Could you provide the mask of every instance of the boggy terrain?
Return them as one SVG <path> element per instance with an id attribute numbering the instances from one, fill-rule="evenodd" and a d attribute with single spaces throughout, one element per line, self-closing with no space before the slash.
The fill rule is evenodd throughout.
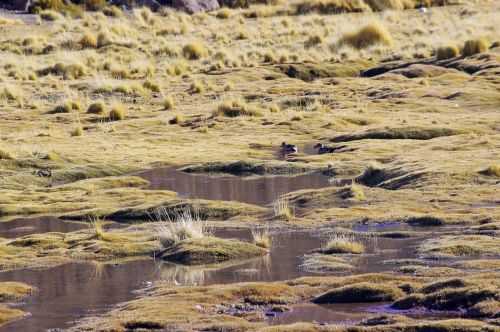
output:
<path id="1" fill-rule="evenodd" d="M 496 331 L 500 325 L 500 126 L 500 58 L 499 3 L 495 1 L 344 1 L 263 1 L 240 8 L 235 1 L 216 11 L 190 15 L 162 7 L 157 13 L 145 8 L 126 10 L 103 5 L 86 12 L 77 6 L 49 6 L 59 2 L 39 1 L 34 14 L 9 13 L 0 17 L 0 217 L 5 225 L 0 230 L 1 281 L 18 282 L 15 272 L 49 274 L 57 267 L 85 262 L 129 266 L 130 261 L 149 259 L 170 264 L 187 276 L 213 272 L 226 282 L 224 269 L 246 275 L 225 286 L 196 277 L 194 282 L 155 282 L 106 312 L 104 303 L 68 329 L 76 331 L 132 331 L 136 330 L 211 331 Z M 319 236 L 289 253 L 275 240 L 284 230 Z M 19 301 L 34 289 L 24 284 L 7 283 L 2 302 Z M 13 324 L 38 319 L 36 311 L 30 318 L 17 308 L 1 307 L 0 324 L 22 318 Z M 313 313 L 328 308 L 333 316 L 316 322 L 312 315 L 299 315 L 304 305 Z M 347 320 L 336 319 L 341 304 L 363 314 Z M 277 252 L 292 266 L 289 276 L 276 272 Z M 77 314 L 44 323 L 52 328 L 67 328 Z M 251 277 L 252 273 L 268 269 L 271 277 Z M 37 330 L 32 325 L 5 325 L 24 330 Z M 234 236 L 223 233 L 231 226 L 240 229 Z M 46 222 L 51 217 L 50 229 L 32 224 Z M 296 146 L 284 149 L 282 141 Z M 236 270 L 238 263 L 250 268 Z"/>

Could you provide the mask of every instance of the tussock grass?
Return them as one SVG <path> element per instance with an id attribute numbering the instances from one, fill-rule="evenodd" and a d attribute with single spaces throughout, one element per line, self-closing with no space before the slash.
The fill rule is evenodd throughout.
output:
<path id="1" fill-rule="evenodd" d="M 364 49 L 379 44 L 389 46 L 393 45 L 393 41 L 391 35 L 387 29 L 383 25 L 379 23 L 374 23 L 367 25 L 355 32 L 350 33 L 346 33 L 339 41 L 339 45 L 347 45 L 357 49 Z"/>
<path id="2" fill-rule="evenodd" d="M 500 177 L 500 164 L 496 165 L 492 165 L 483 170 L 482 169 L 479 173 L 484 175 L 491 176 Z"/>
<path id="3" fill-rule="evenodd" d="M 126 116 L 126 110 L 124 105 L 122 104 L 115 104 L 111 109 L 109 114 L 109 118 L 111 121 L 115 121 L 124 120 Z"/>
<path id="4" fill-rule="evenodd" d="M 355 240 L 354 237 L 346 234 L 336 234 L 330 238 L 326 244 L 322 247 L 321 252 L 329 254 L 360 254 L 364 252 L 365 248 L 363 244 Z"/>
<path id="5" fill-rule="evenodd" d="M 64 104 L 56 106 L 54 109 L 49 112 L 49 113 L 53 114 L 64 113 L 69 113 L 72 111 L 76 111 L 80 110 L 80 105 L 78 102 L 74 101 L 66 101 Z"/>
<path id="6" fill-rule="evenodd" d="M 358 201 L 361 201 L 366 199 L 365 194 L 362 187 L 358 184 L 354 183 L 349 186 L 347 186 L 343 188 L 341 193 L 340 193 L 342 198 L 346 199 L 350 199 Z"/>
<path id="7" fill-rule="evenodd" d="M 462 54 L 465 56 L 469 56 L 485 52 L 488 50 L 489 46 L 489 42 L 485 39 L 481 38 L 482 39 L 467 40 L 464 44 L 463 51 L 462 49 Z"/>
<path id="8" fill-rule="evenodd" d="M 23 98 L 23 94 L 21 89 L 15 86 L 6 85 L 2 87 L 0 87 L 0 100 L 15 101 L 19 103 L 21 103 Z"/>
<path id="9" fill-rule="evenodd" d="M 205 46 L 200 42 L 193 42 L 184 46 L 182 50 L 182 53 L 185 58 L 189 60 L 197 60 L 202 58 L 208 55 L 208 52 Z"/>
<path id="10" fill-rule="evenodd" d="M 89 32 L 86 32 L 81 38 L 79 42 L 82 48 L 97 48 L 98 44 L 96 36 Z"/>
<path id="11" fill-rule="evenodd" d="M 210 235 L 211 232 L 205 221 L 202 220 L 196 210 L 193 211 L 188 208 L 182 209 L 171 213 L 164 209 L 161 208 L 155 211 L 155 221 L 158 225 L 157 230 L 157 236 L 159 241 L 163 248 L 167 248 L 187 239 L 199 239 Z"/>
<path id="12" fill-rule="evenodd" d="M 445 46 L 439 47 L 436 51 L 436 56 L 438 60 L 443 60 L 452 58 L 456 57 L 460 55 L 460 51 L 458 47 L 455 45 L 447 45 L 449 46 Z"/>
<path id="13" fill-rule="evenodd" d="M 169 120 L 169 124 L 182 124 L 185 120 L 184 116 L 182 114 L 178 114 L 173 117 L 173 118 Z"/>
<path id="14" fill-rule="evenodd" d="M 76 63 L 70 64 L 56 63 L 55 65 L 47 67 L 37 71 L 38 76 L 45 76 L 50 74 L 54 75 L 61 76 L 65 79 L 70 80 L 77 79 L 85 75 L 86 71 L 85 67 L 81 64 Z"/>
<path id="15" fill-rule="evenodd" d="M 100 101 L 98 102 L 93 103 L 88 107 L 87 112 L 87 113 L 92 114 L 104 114 L 106 110 L 106 107 L 104 103 Z"/>
<path id="16" fill-rule="evenodd" d="M 252 242 L 257 246 L 262 248 L 269 249 L 271 246 L 271 237 L 268 230 L 264 229 L 254 229 L 251 231 L 252 237 Z"/>
<path id="17" fill-rule="evenodd" d="M 8 151 L 0 147 L 0 160 L 13 160 L 14 158 L 12 154 Z"/>
<path id="18" fill-rule="evenodd" d="M 71 132 L 71 136 L 76 137 L 82 136 L 83 134 L 83 129 L 81 125 L 77 125 Z"/>
<path id="19" fill-rule="evenodd" d="M 250 116 L 261 116 L 262 114 L 260 110 L 256 108 L 249 105 L 241 99 L 235 99 L 231 100 L 227 100 L 221 103 L 218 107 L 214 112 L 215 116 L 219 115 L 223 115 L 227 117 Z"/>
<path id="20" fill-rule="evenodd" d="M 170 110 L 174 109 L 175 105 L 175 103 L 173 97 L 169 95 L 170 96 L 165 97 L 162 103 L 165 110 Z"/>
<path id="21" fill-rule="evenodd" d="M 189 90 L 190 90 L 191 93 L 194 93 L 199 94 L 204 92 L 205 91 L 205 87 L 202 82 L 198 81 L 194 81 L 191 85 Z"/>
<path id="22" fill-rule="evenodd" d="M 274 218 L 279 219 L 290 220 L 293 218 L 294 214 L 293 210 L 290 206 L 290 202 L 289 201 L 286 197 L 282 196 L 281 196 L 273 202 L 273 212 Z"/>
<path id="23" fill-rule="evenodd" d="M 63 16 L 57 12 L 52 10 L 44 10 L 39 13 L 41 19 L 48 21 L 55 21 L 63 19 Z"/>

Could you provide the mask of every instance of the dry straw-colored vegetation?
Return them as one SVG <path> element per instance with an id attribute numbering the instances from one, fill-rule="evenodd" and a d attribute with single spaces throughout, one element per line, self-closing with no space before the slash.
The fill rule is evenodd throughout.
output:
<path id="1" fill-rule="evenodd" d="M 0 241 L 0 267 L 5 270 L 59 265 L 78 259 L 97 260 L 150 256 L 186 265 L 248 259 L 266 260 L 265 255 L 279 246 L 261 226 L 271 226 L 273 237 L 283 228 L 362 224 L 367 227 L 383 222 L 399 222 L 426 228 L 417 232 L 386 232 L 379 237 L 412 237 L 418 244 L 418 257 L 396 267 L 389 274 L 358 274 L 356 259 L 365 259 L 372 248 L 356 235 L 338 235 L 306 257 L 303 268 L 313 272 L 353 273 L 345 277 L 309 277 L 285 282 L 169 288 L 163 284 L 135 302 L 95 319 L 82 321 L 74 330 L 115 330 L 166 329 L 220 331 L 318 331 L 332 328 L 311 323 L 270 327 L 260 318 L 264 308 L 308 302 L 390 301 L 396 306 L 423 307 L 434 310 L 454 309 L 460 302 L 467 319 L 403 320 L 373 327 L 334 327 L 334 331 L 421 331 L 493 330 L 484 318 L 493 319 L 498 302 L 498 218 L 499 139 L 498 128 L 500 50 L 498 24 L 500 2 L 464 0 L 456 6 L 441 0 L 423 1 L 403 0 L 225 1 L 225 7 L 213 13 L 189 15 L 171 10 L 133 9 L 125 12 L 102 1 L 87 1 L 37 0 L 29 9 L 38 16 L 0 18 L 0 218 L 6 221 L 21 217 L 51 215 L 84 220 L 98 215 L 91 228 L 76 232 L 39 234 Z M 196 201 L 167 190 L 152 190 L 138 172 L 160 165 L 192 165 L 191 172 L 229 173 L 234 176 L 284 176 L 311 173 L 316 189 L 295 190 L 291 185 L 272 203 L 260 206 L 245 203 L 204 200 Z M 206 227 L 228 225 L 259 229 L 246 241 L 218 239 Z M 225 311 L 221 302 L 230 306 L 243 303 L 252 313 L 236 317 Z M 102 219 L 143 223 L 122 229 L 108 229 Z M 298 153 L 280 153 L 281 142 L 297 145 Z M 157 208 L 165 208 L 159 223 L 146 223 Z M 447 258 L 448 266 L 425 264 L 428 258 Z M 319 141 L 331 149 L 322 154 L 309 148 Z M 453 224 L 444 235 L 441 226 Z"/>

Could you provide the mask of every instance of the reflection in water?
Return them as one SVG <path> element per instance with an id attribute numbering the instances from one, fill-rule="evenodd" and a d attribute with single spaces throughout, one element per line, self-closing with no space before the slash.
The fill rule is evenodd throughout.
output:
<path id="1" fill-rule="evenodd" d="M 30 299 L 22 306 L 23 310 L 30 312 L 32 316 L 2 327 L 0 331 L 42 331 L 49 328 L 66 327 L 69 323 L 90 313 L 96 314 L 104 311 L 112 305 L 134 299 L 133 291 L 144 287 L 154 281 L 161 280 L 169 282 L 173 285 L 199 285 L 222 284 L 249 281 L 271 281 L 291 279 L 312 274 L 298 269 L 304 254 L 321 246 L 328 238 L 305 232 L 280 232 L 272 235 L 272 247 L 269 255 L 231 265 L 213 266 L 208 268 L 183 266 L 150 260 L 135 261 L 123 264 L 81 263 L 73 263 L 45 270 L 20 270 L 0 273 L 0 281 L 16 280 L 30 284 L 38 288 L 39 292 Z M 392 268 L 381 263 L 384 259 L 415 258 L 414 247 L 418 240 L 379 239 L 375 242 L 372 237 L 361 237 L 367 248 L 368 254 L 352 261 L 356 266 L 354 273 L 375 272 Z M 226 238 L 237 238 L 250 241 L 251 230 L 231 229 L 214 229 L 215 235 Z"/>
<path id="2" fill-rule="evenodd" d="M 159 189 L 175 191 L 181 196 L 193 198 L 198 198 L 215 200 L 236 201 L 260 205 L 265 205 L 270 203 L 283 194 L 303 189 L 309 189 L 320 188 L 329 186 L 329 178 L 319 173 L 311 173 L 294 176 L 270 176 L 248 177 L 226 176 L 211 176 L 203 174 L 190 174 L 175 170 L 174 168 L 160 168 L 137 174 L 151 183 L 150 189 Z"/>
<path id="3" fill-rule="evenodd" d="M 13 238 L 36 233 L 57 232 L 66 233 L 90 227 L 86 223 L 78 222 L 64 221 L 55 217 L 38 217 L 40 218 L 19 219 L 11 220 L 13 221 L 0 222 L 0 237 L 7 238 Z"/>

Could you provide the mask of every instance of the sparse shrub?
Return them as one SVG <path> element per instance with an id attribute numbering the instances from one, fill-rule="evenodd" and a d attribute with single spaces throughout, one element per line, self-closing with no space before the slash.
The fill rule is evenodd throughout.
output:
<path id="1" fill-rule="evenodd" d="M 358 31 L 353 33 L 347 33 L 340 39 L 339 44 L 341 45 L 346 44 L 354 48 L 358 49 L 362 49 L 379 44 L 390 46 L 393 42 L 390 34 L 385 27 L 378 23 L 372 23 L 362 28 Z"/>
<path id="2" fill-rule="evenodd" d="M 268 231 L 264 229 L 259 229 L 261 230 L 253 230 L 251 231 L 253 243 L 258 246 L 262 248 L 269 249 L 271 246 L 271 238 Z"/>
<path id="3" fill-rule="evenodd" d="M 170 110 L 174 109 L 175 105 L 175 103 L 173 97 L 169 95 L 170 96 L 165 97 L 165 99 L 163 101 L 163 105 L 165 110 Z"/>
<path id="4" fill-rule="evenodd" d="M 204 45 L 200 42 L 194 42 L 184 46 L 182 50 L 182 53 L 185 58 L 191 60 L 197 60 L 202 58 L 206 56 L 208 52 L 207 51 Z"/>
<path id="5" fill-rule="evenodd" d="M 104 114 L 106 108 L 104 103 L 102 102 L 95 102 L 97 103 L 93 103 L 88 107 L 87 112 L 87 113 L 92 114 Z"/>
<path id="6" fill-rule="evenodd" d="M 482 53 L 487 51 L 489 47 L 489 43 L 484 39 L 477 39 L 473 40 L 469 40 L 465 42 L 462 53 L 465 56 L 470 56 L 475 54 Z"/>
<path id="7" fill-rule="evenodd" d="M 124 106 L 121 104 L 115 104 L 112 108 L 109 114 L 109 119 L 112 121 L 124 120 L 126 115 L 126 111 Z"/>
<path id="8" fill-rule="evenodd" d="M 363 244 L 357 241 L 351 236 L 343 234 L 337 234 L 332 237 L 329 240 L 326 244 L 321 250 L 323 253 L 332 254 L 360 254 L 364 252 L 365 248 Z"/>
<path id="9" fill-rule="evenodd" d="M 438 60 L 443 60 L 453 58 L 459 56 L 460 52 L 457 46 L 453 45 L 451 45 L 447 46 L 439 47 L 436 51 L 436 56 Z"/>

